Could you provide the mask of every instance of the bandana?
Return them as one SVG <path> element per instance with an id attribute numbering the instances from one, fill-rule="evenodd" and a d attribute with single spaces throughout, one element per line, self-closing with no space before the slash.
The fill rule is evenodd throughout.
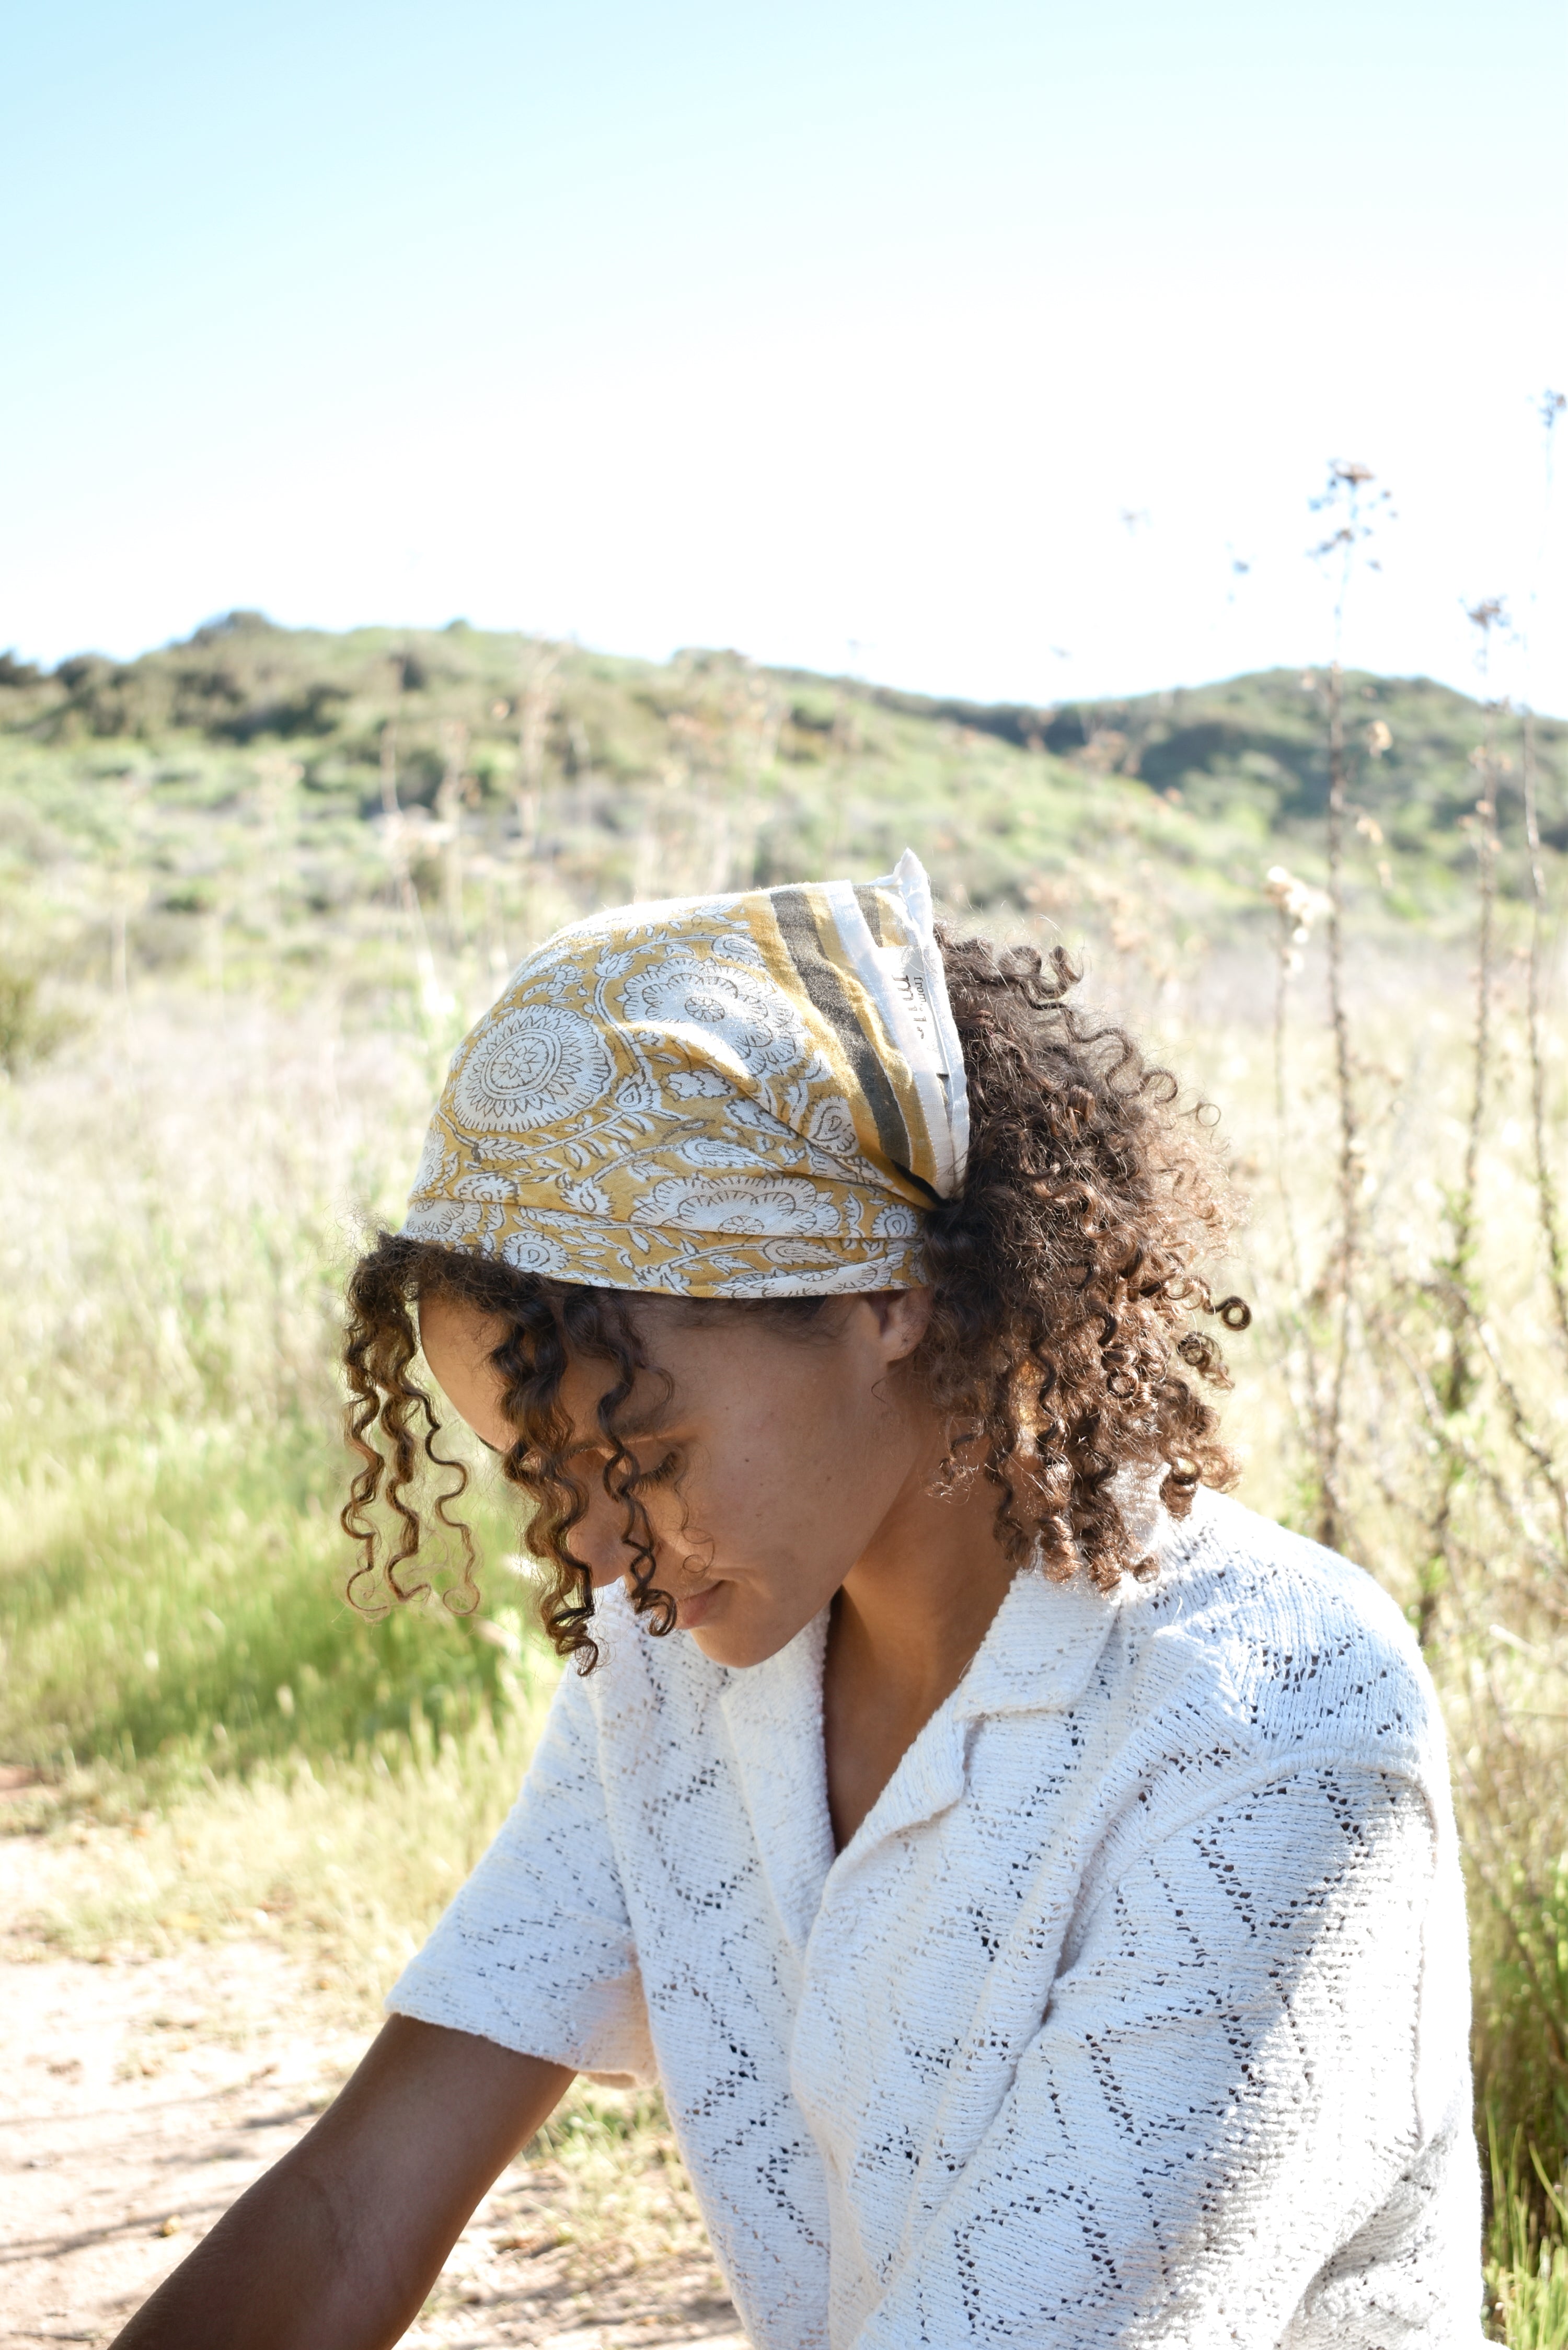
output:
<path id="1" fill-rule="evenodd" d="M 411 1236 L 495 1255 L 516 1269 L 573 1283 L 702 1297 L 804 1295 L 911 1286 L 920 1283 L 923 1211 L 961 1187 L 968 1138 L 967 1087 L 922 867 L 908 850 L 893 874 L 865 886 L 836 881 L 615 909 L 564 929 L 532 953 L 454 1054 L 417 1174 L 404 1230 Z"/>

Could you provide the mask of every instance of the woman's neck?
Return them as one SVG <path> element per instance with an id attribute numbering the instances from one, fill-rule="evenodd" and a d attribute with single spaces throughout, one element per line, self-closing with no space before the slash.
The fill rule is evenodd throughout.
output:
<path id="1" fill-rule="evenodd" d="M 824 1669 L 824 1711 L 829 1804 L 838 1847 L 848 1841 L 923 1725 L 956 1687 L 990 1627 L 1015 1573 L 995 1537 L 996 1490 L 981 1477 L 959 1499 L 933 1497 L 929 1465 L 912 1478 L 837 1593 Z"/>

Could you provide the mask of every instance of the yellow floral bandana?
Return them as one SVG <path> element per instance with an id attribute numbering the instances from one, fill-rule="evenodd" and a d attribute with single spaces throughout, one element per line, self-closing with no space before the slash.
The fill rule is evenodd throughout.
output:
<path id="1" fill-rule="evenodd" d="M 425 1145 L 404 1229 L 410 1235 L 499 1256 L 515 1268 L 569 1282 L 702 1297 L 800 1295 L 913 1286 L 921 1280 L 922 1211 L 962 1184 L 968 1132 L 966 1085 L 923 868 L 907 850 L 894 873 L 867 886 L 836 881 L 616 909 L 562 930 L 531 955 L 457 1050 Z"/>

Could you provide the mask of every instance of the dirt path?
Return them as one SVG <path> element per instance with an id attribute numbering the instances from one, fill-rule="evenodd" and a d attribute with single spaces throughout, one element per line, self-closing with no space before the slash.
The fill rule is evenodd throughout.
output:
<path id="1" fill-rule="evenodd" d="M 299 1959 L 261 1939 L 189 1944 L 168 1957 L 90 1961 L 42 1955 L 21 1929 L 46 1900 L 56 1863 L 43 1838 L 0 1835 L 0 2350 L 53 2341 L 102 2345 L 252 2179 L 300 2136 L 355 2062 L 364 2041 L 334 2018 L 331 1998 Z M 550 2343 L 570 2350 L 615 2350 L 702 2343 L 711 2350 L 746 2350 L 733 2311 L 708 2263 L 686 2259 L 636 2266 L 614 2247 L 556 2249 L 549 2229 L 550 2172 L 509 2173 L 463 2233 L 426 2312 L 404 2339 L 417 2350 L 491 2350 L 491 2345 Z"/>

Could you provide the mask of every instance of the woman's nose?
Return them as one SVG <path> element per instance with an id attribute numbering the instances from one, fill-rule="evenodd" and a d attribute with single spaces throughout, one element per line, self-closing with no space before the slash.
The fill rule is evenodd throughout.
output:
<path id="1" fill-rule="evenodd" d="M 634 1551 L 625 1539 L 624 1513 L 606 1497 L 598 1494 L 591 1503 L 586 1515 L 569 1538 L 576 1555 L 588 1565 L 596 1589 L 622 1578 L 634 1565 Z"/>

